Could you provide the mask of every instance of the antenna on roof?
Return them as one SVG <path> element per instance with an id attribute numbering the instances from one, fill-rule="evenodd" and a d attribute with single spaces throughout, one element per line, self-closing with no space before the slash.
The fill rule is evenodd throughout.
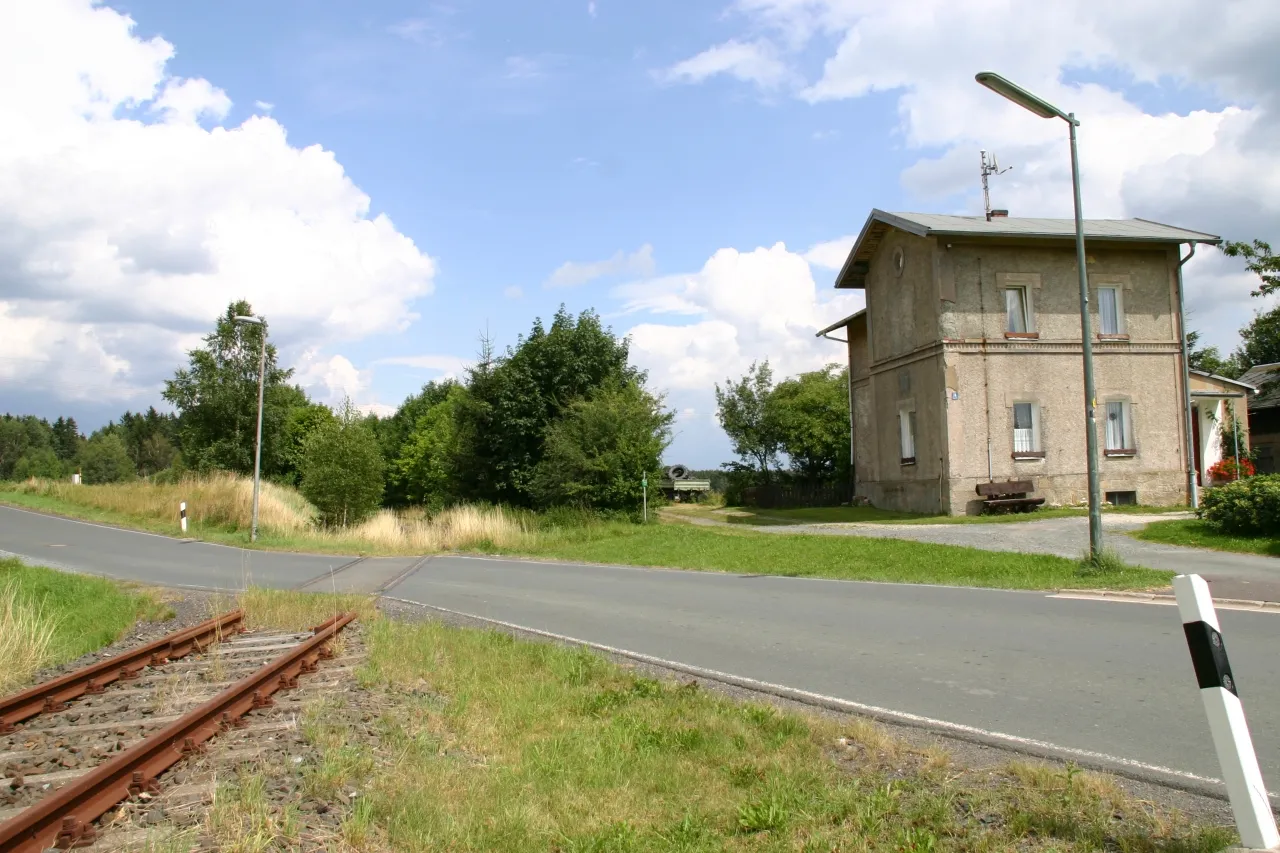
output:
<path id="1" fill-rule="evenodd" d="M 995 212 L 991 208 L 989 192 L 989 176 L 1002 174 L 1008 171 L 1013 167 L 1000 168 L 994 154 L 988 155 L 987 150 L 981 150 L 981 174 L 984 202 L 984 211 L 986 220 L 990 221 L 994 215 L 1007 216 L 1007 211 Z"/>

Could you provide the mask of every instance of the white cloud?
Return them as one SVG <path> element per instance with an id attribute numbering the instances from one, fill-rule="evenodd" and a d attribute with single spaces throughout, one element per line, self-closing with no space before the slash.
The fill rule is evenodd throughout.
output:
<path id="1" fill-rule="evenodd" d="M 553 272 L 547 283 L 551 287 L 569 287 L 582 285 L 603 277 L 627 274 L 639 276 L 653 275 L 655 267 L 652 245 L 646 244 L 634 252 L 628 253 L 620 251 L 610 258 L 602 261 L 588 262 L 566 262 Z"/>
<path id="2" fill-rule="evenodd" d="M 391 357 L 378 359 L 375 363 L 380 364 L 404 366 L 428 370 L 438 371 L 448 376 L 458 376 L 470 365 L 469 361 L 457 356 L 441 354 L 423 354 L 425 355 Z"/>
<path id="3" fill-rule="evenodd" d="M 128 17 L 87 0 L 0 4 L 0 127 L 0 265 L 0 316 L 5 316 L 4 369 L 9 390 L 66 399 L 91 386 L 109 399 L 154 398 L 160 380 L 170 375 L 230 301 L 243 297 L 268 318 L 285 362 L 336 343 L 405 328 L 414 318 L 411 301 L 433 292 L 434 263 L 383 215 L 370 215 L 370 199 L 355 186 L 331 153 L 318 146 L 290 146 L 284 128 L 270 117 L 256 116 L 235 127 L 219 126 L 232 104 L 226 93 L 205 79 L 171 77 L 165 68 L 175 49 L 161 38 L 140 39 Z M 324 376 L 334 378 L 345 369 L 331 360 Z"/>
<path id="4" fill-rule="evenodd" d="M 640 366 L 648 370 L 656 386 L 684 393 L 680 401 L 703 411 L 715 410 L 709 395 L 712 384 L 743 373 L 752 361 L 769 359 L 779 377 L 846 360 L 839 347 L 815 337 L 816 330 L 862 307 L 862 293 L 835 292 L 818 288 L 807 259 L 779 244 L 746 252 L 722 248 L 696 273 L 625 285 L 613 291 L 631 310 L 681 314 L 701 318 L 687 326 L 644 321 L 629 329 L 633 355 Z"/>
<path id="5" fill-rule="evenodd" d="M 728 75 L 741 81 L 753 83 L 765 88 L 775 88 L 793 79 L 793 74 L 768 41 L 745 42 L 733 40 L 714 46 L 688 59 L 681 61 L 658 73 L 659 79 L 673 83 L 699 83 L 718 75 Z"/>
<path id="6" fill-rule="evenodd" d="M 296 360 L 293 380 L 307 390 L 313 399 L 335 407 L 347 397 L 358 404 L 369 389 L 373 374 L 370 370 L 359 371 L 350 360 L 341 355 L 324 356 L 315 349 L 308 349 Z"/>
<path id="7" fill-rule="evenodd" d="M 509 286 L 504 289 L 503 294 L 505 298 L 512 300 L 522 299 L 523 295 L 523 289 L 519 286 Z"/>
<path id="8" fill-rule="evenodd" d="M 595 0 L 589 0 L 587 5 L 587 9 L 589 16 L 593 18 L 597 17 L 598 12 L 597 7 Z"/>
<path id="9" fill-rule="evenodd" d="M 974 83 L 975 71 L 994 69 L 1081 118 L 1080 153 L 1085 215 L 1096 218 L 1138 216 L 1220 233 L 1229 238 L 1280 238 L 1280 154 L 1270 142 L 1280 124 L 1280 56 L 1272 49 L 1280 29 L 1280 6 L 1268 0 L 1240 0 L 1226 16 L 1212 0 L 1090 0 L 1025 4 L 1004 0 L 971 0 L 960 5 L 937 0 L 892 4 L 862 0 L 737 0 L 731 6 L 751 40 L 751 54 L 776 61 L 767 75 L 739 73 L 725 46 L 745 44 L 735 39 L 677 64 L 691 83 L 724 72 L 769 90 L 788 80 L 791 93 L 810 102 L 832 101 L 888 92 L 897 97 L 900 136 L 907 148 L 927 152 L 901 176 L 905 187 L 928 207 L 980 212 L 976 162 L 979 148 L 993 149 L 1015 170 L 993 181 L 993 203 L 1018 215 L 1069 216 L 1072 210 L 1065 124 L 1037 118 Z M 1206 339 L 1227 347 L 1261 301 L 1220 297 L 1246 285 L 1228 272 L 1240 266 L 1198 258 L 1187 269 L 1189 305 L 1214 299 L 1214 310 L 1201 312 Z M 1200 107 L 1179 113 L 1142 109 L 1129 81 L 1147 84 Z M 798 69 L 829 43 L 835 43 L 816 78 L 804 83 Z"/>
<path id="10" fill-rule="evenodd" d="M 274 109 L 274 103 L 258 100 L 254 102 L 257 109 L 262 112 L 269 113 Z"/>
<path id="11" fill-rule="evenodd" d="M 811 265 L 825 269 L 837 271 L 842 268 L 856 240 L 856 235 L 851 235 L 837 239 L 823 242 L 811 247 L 803 256 Z"/>

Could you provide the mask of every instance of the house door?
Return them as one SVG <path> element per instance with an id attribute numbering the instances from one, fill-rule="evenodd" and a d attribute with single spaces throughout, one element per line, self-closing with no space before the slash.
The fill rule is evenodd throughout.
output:
<path id="1" fill-rule="evenodd" d="M 1201 486 L 1201 473 L 1202 469 L 1201 458 L 1200 423 L 1199 410 L 1198 406 L 1193 405 L 1191 414 L 1195 479 L 1197 486 Z"/>

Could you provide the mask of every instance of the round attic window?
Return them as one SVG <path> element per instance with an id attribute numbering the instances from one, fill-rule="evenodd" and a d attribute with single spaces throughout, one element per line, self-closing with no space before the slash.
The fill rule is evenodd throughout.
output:
<path id="1" fill-rule="evenodd" d="M 905 267 L 905 257 L 904 250 L 900 247 L 894 249 L 891 260 L 892 264 L 892 269 L 895 276 L 901 276 Z"/>

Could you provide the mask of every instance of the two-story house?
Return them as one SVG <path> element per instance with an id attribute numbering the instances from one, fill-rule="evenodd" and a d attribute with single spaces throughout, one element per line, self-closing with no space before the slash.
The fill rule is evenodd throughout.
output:
<path id="1" fill-rule="evenodd" d="M 865 291 L 866 308 L 818 333 L 825 336 L 844 328 L 850 368 L 855 492 L 880 507 L 920 512 L 962 514 L 979 511 L 977 483 L 1029 479 L 1050 503 L 1075 503 L 1088 499 L 1079 289 L 1073 220 L 887 213 L 873 209 L 834 284 Z M 1136 219 L 1085 221 L 1087 265 L 1094 336 L 1096 411 L 1102 492 L 1116 503 L 1179 504 L 1188 500 L 1188 379 L 1182 356 L 1181 244 L 1220 244 L 1217 236 Z"/>

